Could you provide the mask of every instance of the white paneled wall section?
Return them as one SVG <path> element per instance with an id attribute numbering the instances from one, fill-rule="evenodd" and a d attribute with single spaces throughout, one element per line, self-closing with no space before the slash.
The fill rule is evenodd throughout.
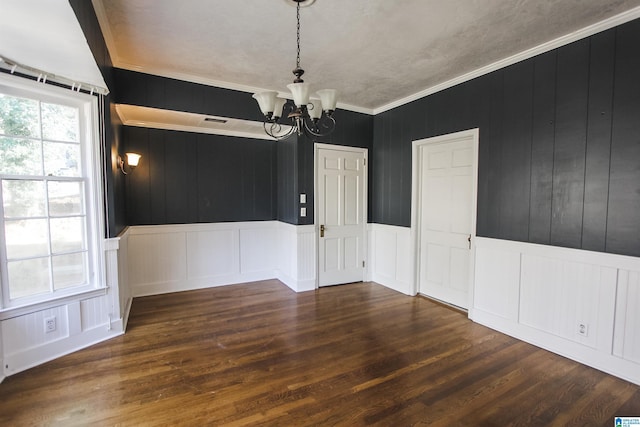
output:
<path id="1" fill-rule="evenodd" d="M 141 296 L 180 291 L 277 278 L 296 291 L 315 290 L 316 272 L 315 243 L 315 226 L 295 226 L 274 221 L 256 222 L 242 222 L 131 227 L 127 234 L 127 246 L 128 258 L 127 275 L 134 296 Z"/>
<path id="2" fill-rule="evenodd" d="M 119 273 L 119 237 L 103 241 L 105 275 L 106 287 L 74 297 L 68 297 L 55 304 L 47 304 L 46 308 L 26 309 L 4 313 L 0 325 L 0 352 L 2 356 L 2 377 L 10 375 L 123 333 L 126 321 L 125 317 L 131 300 L 126 281 L 121 283 Z M 56 330 L 48 333 L 44 328 L 46 318 L 56 317 Z"/>
<path id="3" fill-rule="evenodd" d="M 317 231 L 314 225 L 296 226 L 275 221 L 129 227 L 120 238 L 105 240 L 106 288 L 86 297 L 67 301 L 45 309 L 4 318 L 0 324 L 0 353 L 4 375 L 9 375 L 75 350 L 123 333 L 133 297 L 276 278 L 297 292 L 315 290 L 317 277 L 316 259 Z M 633 382 L 640 384 L 640 286 L 640 259 L 578 250 L 482 238 L 475 239 L 475 278 L 473 298 L 469 315 L 474 321 Z M 415 295 L 415 257 L 410 228 L 369 223 L 367 278 L 408 295 Z M 44 331 L 44 319 L 54 315 L 58 322 L 57 330 L 51 334 Z"/>
<path id="4" fill-rule="evenodd" d="M 474 321 L 625 379 L 640 385 L 640 317 L 637 309 L 640 305 L 640 259 L 631 257 L 540 245 L 483 238 L 476 238 L 476 265 L 474 299 L 470 315 Z"/>
<path id="5" fill-rule="evenodd" d="M 369 251 L 370 266 L 368 270 L 368 274 L 371 280 L 408 295 L 416 295 L 413 276 L 414 268 L 414 259 L 411 240 L 411 228 L 377 224 L 369 224 L 368 229 L 370 246 Z"/>

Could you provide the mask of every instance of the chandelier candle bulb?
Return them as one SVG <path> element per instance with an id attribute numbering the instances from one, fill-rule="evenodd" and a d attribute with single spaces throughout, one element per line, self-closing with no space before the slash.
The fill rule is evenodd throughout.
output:
<path id="1" fill-rule="evenodd" d="M 282 98 L 278 96 L 275 100 L 275 104 L 273 112 L 273 117 L 275 121 L 281 117 L 282 117 L 283 109 L 287 99 Z"/>
<path id="2" fill-rule="evenodd" d="M 323 111 L 321 101 L 318 99 L 310 99 L 309 105 L 307 109 L 310 117 L 312 120 L 316 121 L 320 119 Z"/>
<path id="3" fill-rule="evenodd" d="M 292 94 L 295 105 L 299 108 L 308 104 L 309 102 L 310 91 L 310 87 L 308 83 L 292 83 L 287 85 Z"/>
<path id="4" fill-rule="evenodd" d="M 276 102 L 276 98 L 278 93 L 275 91 L 264 91 L 266 92 L 255 93 L 252 97 L 258 102 L 260 110 L 265 116 L 270 117 L 275 110 L 274 109 Z"/>
<path id="5" fill-rule="evenodd" d="M 337 91 L 333 89 L 323 89 L 316 92 L 319 97 L 320 97 L 322 105 L 322 109 L 325 113 L 332 112 L 335 110 L 337 102 Z"/>

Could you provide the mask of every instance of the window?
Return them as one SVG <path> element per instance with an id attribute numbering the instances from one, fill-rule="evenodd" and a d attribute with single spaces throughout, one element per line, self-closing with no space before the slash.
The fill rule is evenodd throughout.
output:
<path id="1" fill-rule="evenodd" d="M 10 308 L 44 301 L 97 288 L 101 282 L 95 272 L 100 270 L 96 236 L 101 232 L 100 205 L 101 198 L 95 173 L 98 163 L 92 140 L 95 134 L 92 118 L 96 103 L 93 97 L 68 90 L 3 76 L 0 86 L 0 218 L 3 231 L 0 240 L 2 308 Z"/>

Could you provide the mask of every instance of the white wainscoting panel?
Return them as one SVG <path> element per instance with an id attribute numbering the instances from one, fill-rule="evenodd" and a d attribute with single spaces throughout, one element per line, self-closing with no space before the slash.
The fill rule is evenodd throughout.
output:
<path id="1" fill-rule="evenodd" d="M 113 270 L 114 266 L 108 267 L 107 272 L 108 283 L 113 287 L 118 288 L 118 297 L 114 304 L 113 312 L 115 318 L 122 320 L 121 330 L 126 330 L 127 323 L 133 299 L 129 281 L 128 254 L 128 238 L 129 240 L 128 228 L 118 237 L 118 245 L 115 263 L 115 273 Z M 113 284 L 117 278 L 117 287 Z"/>
<path id="2" fill-rule="evenodd" d="M 187 274 L 186 231 L 178 232 L 174 231 L 175 227 L 165 227 L 165 230 L 161 230 L 162 226 L 154 227 L 131 227 L 129 232 L 128 251 L 130 256 L 129 263 L 129 278 L 135 296 L 143 295 L 151 293 L 160 293 L 160 289 L 165 288 L 167 292 L 178 290 L 168 286 L 168 284 L 175 284 L 179 287 L 185 281 Z M 140 288 L 151 288 L 147 293 Z M 158 292 L 151 289 L 158 288 Z"/>
<path id="3" fill-rule="evenodd" d="M 411 228 L 371 223 L 368 227 L 370 235 L 370 266 L 369 271 L 371 280 L 397 291 L 409 295 L 416 295 L 413 274 L 413 251 L 411 245 Z"/>
<path id="4" fill-rule="evenodd" d="M 186 265 L 186 273 L 188 279 L 212 278 L 222 276 L 230 276 L 240 273 L 239 238 L 240 230 L 220 229 L 222 230 L 200 231 L 194 231 L 186 232 L 186 250 L 184 262 L 178 263 Z M 182 274 L 175 279 L 182 279 Z M 180 256 L 183 256 L 180 250 Z"/>
<path id="5" fill-rule="evenodd" d="M 277 230 L 272 227 L 267 228 L 249 228 L 240 230 L 240 238 L 239 271 L 248 272 L 258 272 L 274 270 L 276 265 L 277 235 Z"/>
<path id="6" fill-rule="evenodd" d="M 305 225 L 299 226 L 278 222 L 277 225 L 277 278 L 296 292 L 302 292 L 316 289 L 317 283 L 316 231 L 314 225 Z"/>
<path id="7" fill-rule="evenodd" d="M 11 375 L 61 356 L 116 336 L 123 333 L 126 320 L 118 317 L 118 313 L 123 312 L 120 307 L 120 294 L 127 294 L 126 290 L 120 292 L 118 276 L 118 238 L 103 241 L 104 255 L 104 271 L 100 275 L 105 282 L 105 288 L 74 296 L 67 297 L 59 303 L 49 305 L 45 308 L 22 309 L 13 316 L 8 316 L 0 322 L 0 337 L 2 341 L 0 348 L 2 355 L 2 376 Z M 57 330 L 50 332 L 45 331 L 45 318 L 55 317 Z"/>
<path id="8" fill-rule="evenodd" d="M 263 222 L 247 222 L 147 226 L 131 226 L 128 231 L 127 255 L 128 281 L 133 296 L 143 296 L 276 278 L 275 254 L 278 249 L 278 223 L 274 221 Z"/>
<path id="9" fill-rule="evenodd" d="M 640 385 L 640 319 L 637 308 L 640 303 L 640 258 L 478 237 L 476 243 L 474 299 L 470 317 L 475 321 L 541 347 L 633 382 Z"/>
<path id="10" fill-rule="evenodd" d="M 620 270 L 618 276 L 618 287 L 616 307 L 616 317 L 614 341 L 614 355 L 623 359 L 632 361 L 640 365 L 640 272 L 636 271 Z"/>
<path id="11" fill-rule="evenodd" d="M 617 271 L 613 268 L 555 258 L 526 254 L 523 257 L 521 279 L 520 323 L 574 341 L 605 351 L 610 351 L 612 346 L 615 306 L 616 282 Z M 580 325 L 584 325 L 584 334 L 580 334 Z"/>
<path id="12" fill-rule="evenodd" d="M 514 321 L 518 321 L 519 297 L 520 286 L 513 286 L 514 282 L 519 284 L 521 256 L 517 252 L 488 247 L 480 251 L 476 250 L 474 291 L 473 295 L 474 301 L 469 315 L 473 318 L 473 312 L 476 308 L 500 317 Z"/>
<path id="13" fill-rule="evenodd" d="M 81 321 L 79 324 L 84 329 L 91 329 L 102 326 L 109 327 L 110 316 L 112 315 L 111 310 L 110 298 L 107 296 L 98 297 L 80 301 L 80 309 Z"/>

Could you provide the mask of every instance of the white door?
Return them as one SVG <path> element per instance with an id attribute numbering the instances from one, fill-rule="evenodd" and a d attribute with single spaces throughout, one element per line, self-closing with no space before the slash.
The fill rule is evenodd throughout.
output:
<path id="1" fill-rule="evenodd" d="M 477 132 L 468 131 L 455 134 L 418 141 L 419 181 L 418 233 L 419 247 L 418 270 L 418 291 L 423 294 L 466 309 L 469 307 L 469 297 L 472 269 L 472 238 L 475 234 L 476 157 Z"/>
<path id="2" fill-rule="evenodd" d="M 318 285 L 323 286 L 363 281 L 364 276 L 366 211 L 366 150 L 346 147 L 334 148 L 322 148 L 322 144 L 316 144 L 317 178 L 317 210 L 316 223 L 318 227 Z"/>

